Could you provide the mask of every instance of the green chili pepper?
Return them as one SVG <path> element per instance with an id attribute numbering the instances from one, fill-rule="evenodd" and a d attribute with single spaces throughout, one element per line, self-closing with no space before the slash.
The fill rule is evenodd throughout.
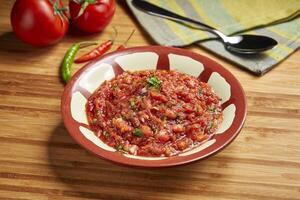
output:
<path id="1" fill-rule="evenodd" d="M 64 82 L 66 83 L 70 80 L 72 75 L 71 71 L 71 67 L 74 61 L 76 54 L 80 48 L 82 48 L 93 45 L 97 44 L 98 43 L 90 42 L 82 42 L 80 43 L 76 43 L 71 46 L 67 51 L 64 57 L 61 68 L 61 75 Z"/>

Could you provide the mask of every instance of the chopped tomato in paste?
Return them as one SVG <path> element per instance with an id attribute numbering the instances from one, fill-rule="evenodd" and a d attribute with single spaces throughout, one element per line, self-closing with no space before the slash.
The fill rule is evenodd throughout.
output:
<path id="1" fill-rule="evenodd" d="M 192 76 L 175 71 L 159 70 L 146 70 L 148 71 L 125 72 L 111 80 L 103 83 L 88 100 L 86 107 L 87 116 L 91 128 L 94 132 L 103 142 L 121 152 L 141 156 L 173 156 L 199 145 L 213 136 L 222 120 L 222 112 L 220 99 L 208 84 L 203 82 Z"/>

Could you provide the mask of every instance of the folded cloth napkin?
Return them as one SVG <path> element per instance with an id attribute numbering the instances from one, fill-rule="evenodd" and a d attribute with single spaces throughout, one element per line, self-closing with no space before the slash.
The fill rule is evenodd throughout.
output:
<path id="1" fill-rule="evenodd" d="M 131 0 L 127 0 L 128 5 L 142 26 L 158 44 L 168 46 L 186 46 L 195 43 L 222 57 L 226 58 L 258 75 L 262 75 L 271 69 L 278 63 L 286 58 L 300 46 L 300 16 L 300 0 L 238 0 L 147 0 L 150 2 L 182 15 L 195 19 L 212 26 L 218 29 L 222 32 L 228 35 L 241 34 L 256 34 L 269 36 L 277 40 L 279 44 L 273 49 L 261 54 L 255 55 L 239 55 L 228 52 L 220 41 L 214 40 L 215 36 L 210 33 L 192 28 L 173 21 L 153 16 L 139 10 L 133 6 Z"/>

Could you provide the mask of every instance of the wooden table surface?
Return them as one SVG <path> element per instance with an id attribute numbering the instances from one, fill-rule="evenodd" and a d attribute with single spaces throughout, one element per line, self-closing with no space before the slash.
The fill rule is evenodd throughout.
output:
<path id="1" fill-rule="evenodd" d="M 216 155 L 205 160 L 179 167 L 159 169 L 135 169 L 116 165 L 95 157 L 77 145 L 69 135 L 63 125 L 60 110 L 60 97 L 64 87 L 60 81 L 58 72 L 60 63 L 67 48 L 74 42 L 88 39 L 102 41 L 109 39 L 113 26 L 117 27 L 119 31 L 118 44 L 125 40 L 133 28 L 137 30 L 129 44 L 130 46 L 153 45 L 154 43 L 138 24 L 122 0 L 118 2 L 116 13 L 110 26 L 103 33 L 90 36 L 80 36 L 73 32 L 67 36 L 57 45 L 47 48 L 37 49 L 24 44 L 17 39 L 11 31 L 9 15 L 14 0 L 2 0 L 0 7 L 0 137 L 0 199 L 9 200 L 68 200 L 107 199 L 111 200 L 128 199 L 187 199 L 191 200 L 222 199 L 260 199 L 285 200 L 300 199 L 300 51 L 296 52 L 270 72 L 262 77 L 256 77 L 240 69 L 235 65 L 230 63 L 196 47 L 189 47 L 190 50 L 206 55 L 220 62 L 238 78 L 245 90 L 248 102 L 248 115 L 245 125 L 237 139 L 228 147 Z M 77 64 L 76 69 L 81 68 Z"/>

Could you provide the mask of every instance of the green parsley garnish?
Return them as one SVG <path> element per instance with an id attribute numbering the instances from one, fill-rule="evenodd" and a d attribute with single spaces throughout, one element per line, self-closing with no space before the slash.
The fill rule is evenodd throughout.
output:
<path id="1" fill-rule="evenodd" d="M 119 151 L 123 149 L 123 145 L 121 144 L 117 144 L 119 145 L 115 145 L 117 146 L 115 147 L 117 151 Z"/>
<path id="2" fill-rule="evenodd" d="M 208 109 L 210 111 L 214 113 L 215 112 L 217 108 L 216 107 L 212 107 Z"/>
<path id="3" fill-rule="evenodd" d="M 133 135 L 137 137 L 142 137 L 143 135 L 143 133 L 140 128 L 136 128 L 135 130 L 134 128 Z"/>
<path id="4" fill-rule="evenodd" d="M 98 110 L 96 114 L 99 116 L 103 114 L 103 111 L 102 110 Z"/>
<path id="5" fill-rule="evenodd" d="M 148 77 L 147 82 L 149 87 L 154 87 L 152 88 L 159 89 L 160 88 L 161 82 L 158 78 L 159 77 L 153 76 L 149 78 Z"/>
<path id="6" fill-rule="evenodd" d="M 103 131 L 103 133 L 104 137 L 108 138 L 109 134 L 107 131 Z"/>
<path id="7" fill-rule="evenodd" d="M 125 153 L 129 153 L 123 149 L 124 147 L 124 145 L 122 144 L 117 144 L 115 147 L 115 148 L 118 152 Z"/>
<path id="8" fill-rule="evenodd" d="M 132 110 L 137 111 L 138 111 L 137 107 L 134 100 L 130 100 L 129 103 Z"/>
<path id="9" fill-rule="evenodd" d="M 92 123 L 96 123 L 97 121 L 96 117 L 95 119 L 94 117 L 92 120 Z"/>
<path id="10" fill-rule="evenodd" d="M 202 88 L 199 88 L 198 93 L 199 96 L 203 95 L 202 94 Z"/>
<path id="11" fill-rule="evenodd" d="M 119 85 L 116 85 L 112 86 L 113 91 L 114 90 L 116 90 L 121 89 L 117 86 Z"/>
<path id="12" fill-rule="evenodd" d="M 214 129 L 214 125 L 215 124 L 211 123 L 209 129 L 208 128 L 209 132 L 212 132 L 213 127 Z"/>

